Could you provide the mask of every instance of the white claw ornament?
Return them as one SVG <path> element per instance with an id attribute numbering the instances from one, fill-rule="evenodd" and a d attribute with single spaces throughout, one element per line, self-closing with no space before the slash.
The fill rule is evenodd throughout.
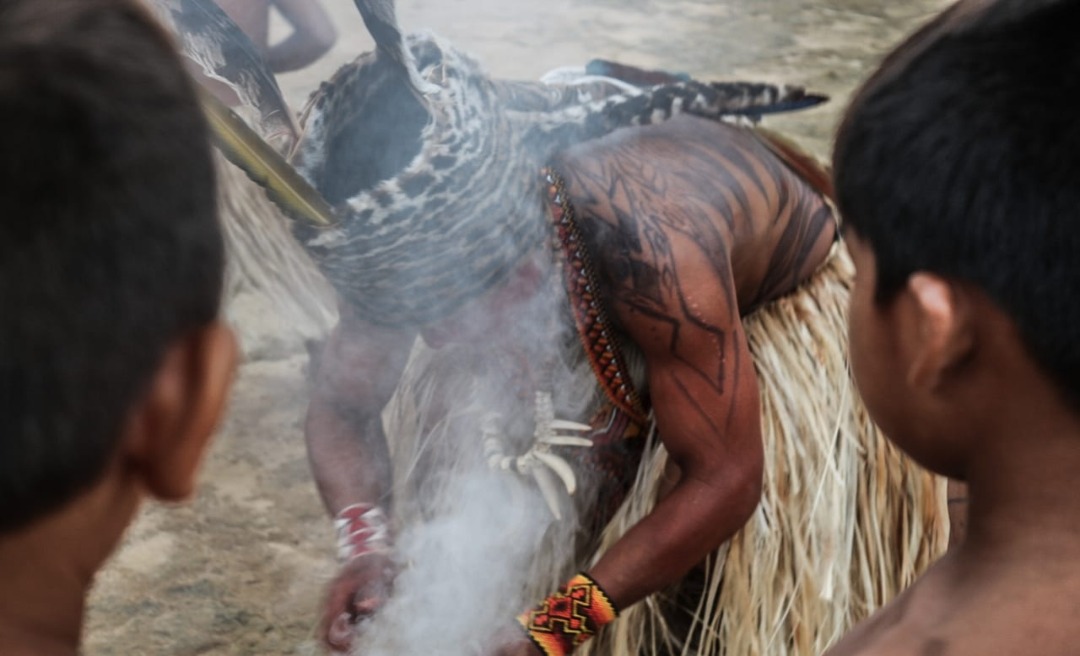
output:
<path id="1" fill-rule="evenodd" d="M 555 418 L 551 394 L 546 392 L 537 392 L 535 400 L 535 425 L 533 445 L 521 456 L 507 456 L 503 448 L 503 440 L 497 428 L 498 415 L 489 414 L 484 417 L 481 424 L 485 458 L 492 469 L 512 471 L 525 476 L 531 476 L 536 482 L 549 508 L 556 519 L 561 519 L 561 496 L 558 490 L 558 482 L 562 483 L 569 495 L 574 495 L 577 485 L 576 477 L 570 463 L 550 450 L 555 446 L 588 448 L 593 446 L 592 440 L 581 435 L 591 431 L 590 425 Z"/>

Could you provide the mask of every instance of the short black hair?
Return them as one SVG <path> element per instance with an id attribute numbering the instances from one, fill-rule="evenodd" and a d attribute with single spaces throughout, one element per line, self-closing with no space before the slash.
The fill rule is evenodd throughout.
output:
<path id="1" fill-rule="evenodd" d="M 146 390 L 170 342 L 216 319 L 220 302 L 224 252 L 216 213 L 214 175 L 208 133 L 191 83 L 168 35 L 134 0 L 4 0 L 0 5 L 0 248 L 0 532 L 17 529 L 58 508 L 99 480 L 112 456 L 130 408 Z"/>
<path id="2" fill-rule="evenodd" d="M 1076 408 L 1080 409 L 1080 188 L 1080 2 L 1073 0 L 1003 0 L 990 4 L 962 3 L 916 34 L 891 55 L 857 95 L 840 130 L 833 156 L 839 208 L 848 226 L 869 243 L 877 261 L 877 302 L 888 302 L 915 271 L 926 271 L 973 285 L 988 295 L 1014 322 L 1035 362 L 1054 380 Z"/>

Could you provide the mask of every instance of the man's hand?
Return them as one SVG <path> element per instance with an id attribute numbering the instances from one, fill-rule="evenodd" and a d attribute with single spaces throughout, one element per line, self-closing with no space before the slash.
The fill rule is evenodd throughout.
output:
<path id="1" fill-rule="evenodd" d="M 493 656 L 543 656 L 539 649 L 530 641 L 526 639 L 520 639 L 512 643 L 508 643 L 499 647 L 493 652 Z"/>
<path id="2" fill-rule="evenodd" d="M 388 553 L 370 551 L 347 562 L 330 585 L 323 610 L 320 632 L 327 647 L 338 652 L 348 652 L 355 634 L 355 624 L 376 612 L 385 602 L 389 596 L 396 568 Z"/>
<path id="3" fill-rule="evenodd" d="M 491 646 L 487 651 L 488 656 L 543 656 L 543 654 L 525 634 L 521 627 L 516 624 L 505 626 L 492 639 Z"/>

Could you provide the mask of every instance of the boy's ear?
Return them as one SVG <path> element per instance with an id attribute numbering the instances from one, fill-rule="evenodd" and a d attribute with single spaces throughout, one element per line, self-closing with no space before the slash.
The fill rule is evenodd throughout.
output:
<path id="1" fill-rule="evenodd" d="M 210 438 L 222 416 L 237 364 L 238 348 L 233 332 L 224 323 L 214 322 L 177 340 L 169 347 L 141 403 L 133 409 L 128 421 L 127 450 L 128 459 L 148 493 L 164 501 L 181 501 L 194 494 L 198 469 Z"/>
<path id="2" fill-rule="evenodd" d="M 912 386 L 932 391 L 937 389 L 950 373 L 968 359 L 974 349 L 975 336 L 968 306 L 954 285 L 939 276 L 918 271 L 908 279 L 905 291 L 907 311 L 905 337 L 909 365 L 906 373 L 907 381 Z"/>

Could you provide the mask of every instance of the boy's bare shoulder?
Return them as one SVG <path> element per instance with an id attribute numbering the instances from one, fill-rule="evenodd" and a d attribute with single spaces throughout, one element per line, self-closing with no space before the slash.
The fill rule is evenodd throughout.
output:
<path id="1" fill-rule="evenodd" d="M 1080 585 L 1060 577 L 1054 582 L 1040 581 L 1033 583 L 1027 575 L 1032 571 L 1023 567 L 1004 567 L 997 577 L 989 577 L 982 583 L 961 580 L 949 563 L 940 563 L 896 599 L 846 635 L 824 656 L 970 656 L 992 654 L 1003 656 L 1068 656 L 1076 653 L 1076 645 L 1080 643 Z"/>
<path id="2" fill-rule="evenodd" d="M 923 624 L 919 610 L 924 606 L 920 603 L 927 594 L 920 589 L 927 579 L 923 579 L 913 585 L 887 605 L 851 630 L 835 645 L 827 652 L 825 656 L 861 656 L 872 654 L 879 656 L 895 656 L 917 654 L 943 654 L 947 652 L 933 651 L 926 651 L 925 646 L 920 644 L 919 634 Z"/>

